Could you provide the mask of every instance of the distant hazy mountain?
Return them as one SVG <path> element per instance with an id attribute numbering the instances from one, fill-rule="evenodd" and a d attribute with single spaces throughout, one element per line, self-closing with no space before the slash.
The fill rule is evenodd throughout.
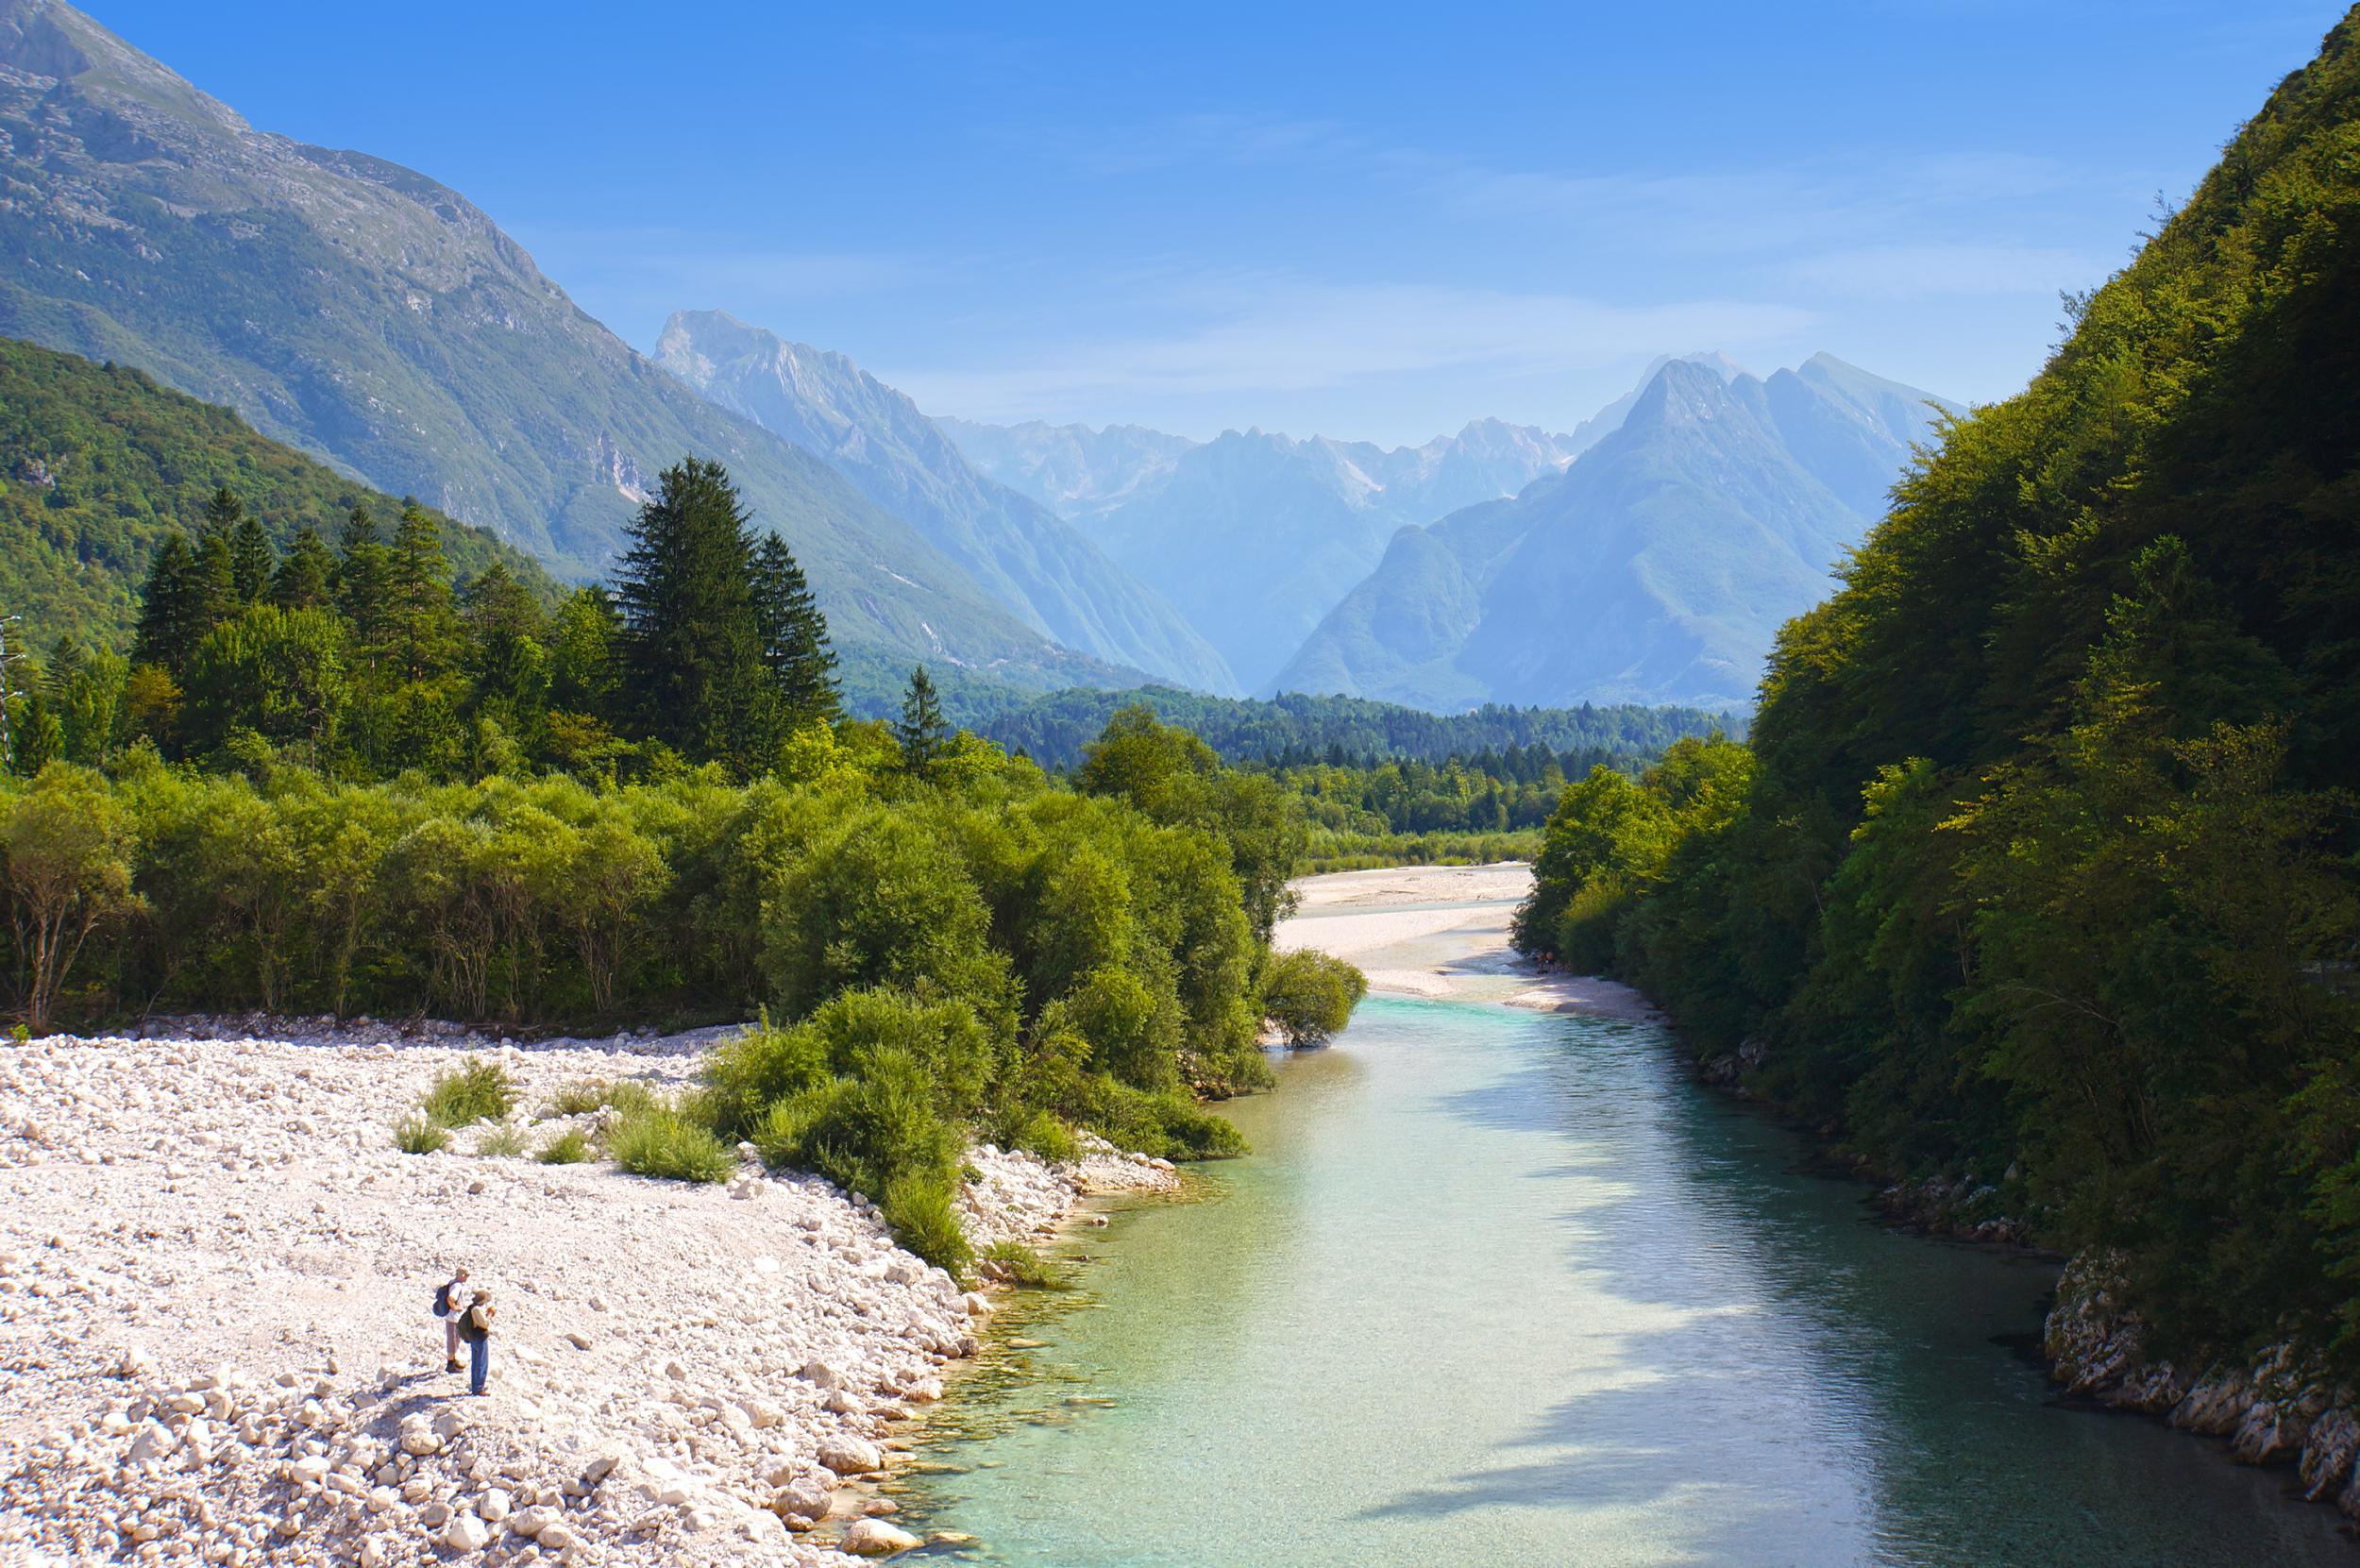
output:
<path id="1" fill-rule="evenodd" d="M 1616 426 L 1561 475 L 1541 480 L 1514 498 L 1486 503 L 1395 535 L 1377 568 L 1330 613 L 1269 688 L 1357 695 L 1451 711 L 1483 701 L 1547 704 L 1619 700 L 1722 704 L 1750 700 L 1777 627 L 1829 592 L 1829 571 L 1884 509 L 1884 494 L 1932 421 L 1930 396 L 1823 356 L 1762 380 L 1718 364 L 1668 361 L 1648 379 Z"/>
<path id="2" fill-rule="evenodd" d="M 321 456 L 374 488 L 414 494 L 461 520 L 485 525 L 566 572 L 595 573 L 611 559 L 625 523 L 658 470 L 690 452 L 725 462 L 761 522 L 785 534 L 804 561 L 839 639 L 960 663 L 1029 684 L 1105 679 L 1104 666 L 1056 648 L 968 581 L 966 572 L 819 460 L 700 398 L 581 312 L 484 213 L 437 181 L 383 160 L 254 131 L 235 113 L 69 7 L 47 0 L 0 1 L 0 333 L 139 366 L 174 387 L 234 408 L 261 432 Z"/>
<path id="3" fill-rule="evenodd" d="M 877 504 L 913 524 L 991 596 L 1044 634 L 1074 649 L 1202 690 L 1228 694 L 1237 683 L 1221 657 L 1161 596 L 1132 576 L 1044 504 L 983 476 L 907 396 L 873 378 L 843 355 L 791 343 L 719 312 L 677 312 L 663 329 L 656 362 L 713 400 L 833 464 Z"/>
<path id="4" fill-rule="evenodd" d="M 1426 522 L 1473 502 L 1513 493 L 1573 456 L 1563 438 L 1487 418 L 1419 447 L 1391 448 L 1319 437 L 1298 440 L 1256 430 L 1196 445 L 1134 429 L 1031 426 L 1003 428 L 954 423 L 946 426 L 979 463 L 1052 497 L 1116 560 L 1172 600 L 1248 686 L 1265 683 L 1347 590 L 1379 561 L 1387 540 L 1404 524 Z"/>
<path id="5" fill-rule="evenodd" d="M 1135 426 L 1110 426 L 1099 430 L 1081 425 L 1054 426 L 1040 421 L 1000 427 L 940 416 L 935 420 L 982 473 L 1069 516 L 1119 502 L 1143 479 L 1198 444 L 1192 440 Z"/>

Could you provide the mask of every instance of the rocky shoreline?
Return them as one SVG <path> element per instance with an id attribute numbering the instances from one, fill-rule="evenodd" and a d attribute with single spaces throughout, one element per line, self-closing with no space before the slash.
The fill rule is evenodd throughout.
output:
<path id="1" fill-rule="evenodd" d="M 2305 1347 L 2290 1340 L 2271 1345 L 2247 1364 L 2215 1361 L 2197 1371 L 2147 1356 L 2145 1326 L 2113 1299 L 2117 1273 L 2114 1260 L 2084 1255 L 2067 1264 L 2044 1329 L 2043 1348 L 2053 1376 L 2071 1392 L 2114 1409 L 2151 1416 L 2177 1429 L 2225 1441 L 2234 1461 L 2256 1466 L 2294 1466 L 2297 1492 L 2306 1500 L 2333 1505 L 2348 1517 L 2360 1520 L 2360 1407 L 2351 1387 L 2330 1377 Z"/>
<path id="2" fill-rule="evenodd" d="M 676 1087 L 723 1030 L 518 1044 L 453 1028 L 204 1020 L 155 1024 L 143 1038 L 53 1037 L 0 1048 L 0 1561 L 20 1562 L 297 1563 L 836 1564 L 917 1544 L 870 1483 L 901 1461 L 912 1411 L 938 1398 L 990 1301 L 895 1246 L 870 1205 L 814 1178 L 746 1167 L 724 1188 L 642 1180 L 603 1162 L 564 1166 L 460 1151 L 411 1155 L 394 1149 L 391 1125 L 438 1073 L 474 1055 L 498 1057 L 535 1108 L 571 1082 L 614 1077 Z M 1089 1192 L 1170 1187 L 1170 1168 L 1100 1145 L 1068 1167 L 986 1146 L 969 1151 L 961 1218 L 979 1245 L 1051 1235 Z M 449 1266 L 464 1262 L 502 1307 L 487 1398 L 446 1374 L 428 1298 Z"/>

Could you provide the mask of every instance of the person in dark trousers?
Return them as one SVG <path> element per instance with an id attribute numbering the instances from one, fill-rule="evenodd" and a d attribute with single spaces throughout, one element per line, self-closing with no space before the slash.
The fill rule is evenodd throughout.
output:
<path id="1" fill-rule="evenodd" d="M 478 1290 L 460 1319 L 458 1330 L 461 1338 L 467 1342 L 470 1351 L 469 1391 L 472 1396 L 484 1396 L 488 1380 L 489 1340 L 496 1314 L 489 1290 Z"/>
<path id="2" fill-rule="evenodd" d="M 446 1331 L 446 1372 L 454 1373 L 461 1371 L 459 1321 L 469 1304 L 468 1271 L 464 1267 L 455 1269 L 451 1278 L 436 1290 L 434 1299 L 434 1315 L 443 1322 Z"/>

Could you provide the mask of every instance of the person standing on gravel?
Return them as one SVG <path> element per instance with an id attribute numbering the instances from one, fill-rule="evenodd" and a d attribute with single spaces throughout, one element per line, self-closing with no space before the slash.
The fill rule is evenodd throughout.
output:
<path id="1" fill-rule="evenodd" d="M 434 1315 L 445 1324 L 446 1371 L 454 1374 L 461 1370 L 460 1348 L 461 1340 L 460 1321 L 467 1307 L 469 1273 L 464 1266 L 455 1269 L 452 1277 L 436 1290 L 434 1300 Z"/>
<path id="2" fill-rule="evenodd" d="M 470 1348 L 469 1391 L 472 1396 L 483 1396 L 488 1379 L 489 1340 L 496 1314 L 489 1290 L 478 1290 L 459 1321 L 458 1333 Z"/>

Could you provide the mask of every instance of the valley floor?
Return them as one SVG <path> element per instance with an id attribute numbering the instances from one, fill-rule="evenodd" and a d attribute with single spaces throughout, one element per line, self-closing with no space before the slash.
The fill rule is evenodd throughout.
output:
<path id="1" fill-rule="evenodd" d="M 632 1077 L 664 1089 L 688 1079 L 716 1032 L 517 1047 L 449 1031 L 413 1038 L 387 1026 L 214 1038 L 200 1025 L 161 1038 L 44 1039 L 0 1048 L 0 1561 L 417 1563 L 474 1555 L 503 1563 L 840 1563 L 835 1543 L 885 1505 L 862 1482 L 895 1463 L 896 1424 L 940 1393 L 945 1368 L 975 1348 L 970 1324 L 989 1304 L 894 1245 L 872 1209 L 818 1180 L 745 1169 L 726 1188 L 643 1180 L 603 1162 L 554 1165 L 452 1151 L 414 1156 L 393 1148 L 391 1126 L 437 1074 L 472 1055 L 498 1055 L 521 1085 L 528 1112 L 576 1080 Z M 1090 1189 L 1169 1185 L 1169 1172 L 1105 1150 L 1068 1169 L 986 1148 L 972 1152 L 963 1218 L 979 1241 L 1045 1233 Z M 433 1289 L 460 1263 L 500 1307 L 487 1398 L 443 1371 L 443 1328 L 429 1314 Z"/>

